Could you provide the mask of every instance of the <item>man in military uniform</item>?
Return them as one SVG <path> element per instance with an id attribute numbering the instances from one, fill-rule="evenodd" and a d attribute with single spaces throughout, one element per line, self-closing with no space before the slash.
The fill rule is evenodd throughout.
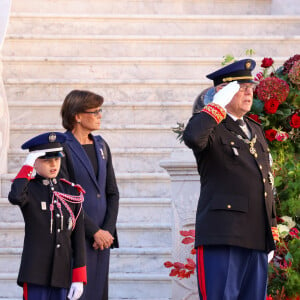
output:
<path id="1" fill-rule="evenodd" d="M 251 72 L 255 66 L 255 61 L 251 59 L 244 59 L 226 66 L 206 76 L 213 81 L 216 92 L 211 103 L 207 104 L 199 113 L 193 115 L 189 121 L 183 135 L 183 139 L 186 145 L 193 150 L 197 163 L 201 184 L 201 190 L 196 217 L 196 226 L 195 247 L 197 251 L 197 263 L 198 283 L 200 299 L 215 300 L 266 300 L 268 253 L 275 248 L 274 238 L 278 238 L 276 223 L 271 170 L 271 158 L 263 130 L 260 125 L 244 115 L 251 109 L 253 98 L 253 91 L 255 86 Z"/>
<path id="2" fill-rule="evenodd" d="M 78 185 L 73 184 L 62 178 L 58 177 L 63 149 L 61 143 L 65 142 L 67 136 L 58 132 L 51 132 L 34 137 L 22 145 L 22 149 L 30 149 L 24 164 L 13 182 L 8 198 L 12 204 L 20 206 L 25 221 L 25 236 L 21 263 L 17 282 L 24 290 L 24 300 L 63 300 L 67 299 L 76 300 L 81 296 L 86 279 L 85 239 L 84 232 L 84 223 L 82 206 L 84 190 Z M 36 177 L 31 177 L 35 167 Z"/>

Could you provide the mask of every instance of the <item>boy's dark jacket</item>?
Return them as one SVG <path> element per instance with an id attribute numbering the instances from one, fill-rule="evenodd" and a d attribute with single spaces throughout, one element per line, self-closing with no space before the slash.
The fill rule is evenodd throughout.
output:
<path id="1" fill-rule="evenodd" d="M 16 178 L 13 182 L 8 198 L 11 203 L 20 206 L 25 223 L 25 233 L 24 244 L 21 263 L 17 283 L 21 285 L 28 283 L 61 288 L 69 288 L 72 281 L 79 281 L 86 282 L 86 268 L 84 228 L 84 218 L 82 209 L 78 217 L 74 230 L 68 229 L 70 214 L 62 204 L 61 208 L 63 213 L 63 227 L 61 230 L 61 218 L 58 208 L 54 204 L 53 219 L 53 225 L 52 234 L 50 231 L 51 213 L 49 207 L 52 201 L 52 194 L 50 186 L 43 177 L 37 175 L 34 179 L 30 180 L 27 178 Z M 71 195 L 78 195 L 79 193 L 76 188 L 56 177 L 53 184 L 55 191 Z M 76 217 L 80 208 L 80 204 L 74 204 L 67 202 Z M 29 165 L 22 168 L 30 169 Z"/>

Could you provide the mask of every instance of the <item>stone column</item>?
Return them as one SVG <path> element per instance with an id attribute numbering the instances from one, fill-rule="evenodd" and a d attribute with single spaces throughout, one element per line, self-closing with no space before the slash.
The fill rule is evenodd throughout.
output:
<path id="1" fill-rule="evenodd" d="M 11 0 L 1 0 L 0 3 L 0 163 L 0 174 L 7 173 L 7 159 L 9 144 L 9 118 L 8 105 L 5 92 L 3 81 L 2 73 L 3 67 L 1 54 L 7 28 L 9 17 L 11 5 Z"/>
<path id="2" fill-rule="evenodd" d="M 197 204 L 200 193 L 200 182 L 195 160 L 191 150 L 187 149 L 183 149 L 181 150 L 175 150 L 171 155 L 170 159 L 168 160 L 161 161 L 160 165 L 167 170 L 171 178 L 172 215 L 173 216 L 172 225 L 172 256 L 173 262 L 177 261 L 185 263 L 187 257 L 193 258 L 195 261 L 196 257 L 190 254 L 192 245 L 185 245 L 181 243 L 182 237 L 179 233 L 179 231 L 184 230 L 194 229 Z M 193 300 L 199 300 L 196 277 L 194 274 L 191 278 L 178 280 L 177 277 L 172 280 L 172 299 Z"/>

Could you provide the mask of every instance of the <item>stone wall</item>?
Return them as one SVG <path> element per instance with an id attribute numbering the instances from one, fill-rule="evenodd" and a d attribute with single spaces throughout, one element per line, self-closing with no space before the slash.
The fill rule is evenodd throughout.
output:
<path id="1" fill-rule="evenodd" d="M 11 0 L 2 0 L 0 3 L 0 163 L 0 174 L 3 174 L 7 172 L 7 156 L 9 145 L 9 117 L 8 106 L 4 87 L 3 83 L 2 72 L 3 69 L 2 64 L 2 60 L 1 51 L 4 40 L 5 34 L 6 34 L 7 26 L 9 18 L 9 14 L 11 5 Z"/>

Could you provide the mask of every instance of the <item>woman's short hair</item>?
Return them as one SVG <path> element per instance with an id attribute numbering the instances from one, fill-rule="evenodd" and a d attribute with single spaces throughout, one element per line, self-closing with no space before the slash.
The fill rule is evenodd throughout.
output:
<path id="1" fill-rule="evenodd" d="M 69 130 L 73 130 L 76 122 L 75 115 L 81 113 L 86 111 L 86 110 L 98 107 L 102 105 L 104 101 L 103 97 L 99 95 L 89 91 L 79 90 L 72 90 L 65 98 L 60 112 L 62 119 L 62 124 L 65 129 Z"/>

